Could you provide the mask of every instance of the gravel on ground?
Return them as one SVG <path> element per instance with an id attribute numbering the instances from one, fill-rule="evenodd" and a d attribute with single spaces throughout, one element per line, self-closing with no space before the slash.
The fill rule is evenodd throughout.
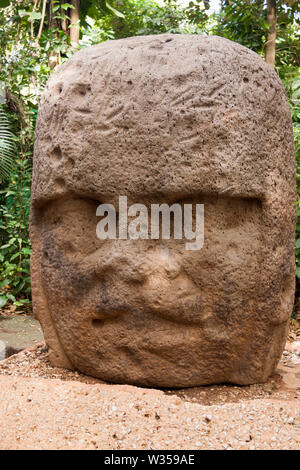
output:
<path id="1" fill-rule="evenodd" d="M 150 449 L 250 449 L 300 449 L 300 341 L 288 342 L 276 373 L 267 383 L 241 387 L 229 385 L 200 387 L 178 390 L 154 390 L 125 385 L 108 384 L 79 373 L 52 367 L 49 362 L 45 345 L 41 344 L 12 356 L 0 363 L 0 449 Z"/>

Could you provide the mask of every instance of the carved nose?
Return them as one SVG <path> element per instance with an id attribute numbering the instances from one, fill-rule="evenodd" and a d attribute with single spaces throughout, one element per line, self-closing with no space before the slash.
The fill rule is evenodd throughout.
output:
<path id="1" fill-rule="evenodd" d="M 146 275 L 146 271 L 145 260 L 136 253 L 131 250 L 128 247 L 121 249 L 118 245 L 105 254 L 105 258 L 99 257 L 96 264 L 96 272 L 99 277 L 105 277 L 109 276 L 118 278 L 126 282 L 136 282 L 141 283 L 145 281 Z"/>
<path id="2" fill-rule="evenodd" d="M 158 280 L 163 278 L 171 280 L 176 278 L 182 270 L 179 261 L 174 257 L 170 256 L 169 250 L 165 248 L 157 249 L 146 253 L 133 250 L 128 247 L 126 249 L 116 246 L 107 253 L 105 258 L 99 257 L 96 264 L 96 272 L 99 277 L 108 276 L 116 277 L 126 282 L 133 282 L 142 283 L 154 277 Z"/>
<path id="3" fill-rule="evenodd" d="M 168 248 L 162 248 L 158 249 L 154 252 L 152 254 L 148 259 L 148 276 L 156 276 L 160 278 L 163 277 L 163 278 L 174 279 L 178 276 L 181 271 L 181 266 L 179 261 L 177 257 L 171 254 Z"/>
<path id="4" fill-rule="evenodd" d="M 182 267 L 179 258 L 166 249 L 159 252 L 158 251 L 152 259 L 151 268 L 147 277 L 147 282 L 143 291 L 143 299 L 146 305 L 154 312 L 160 313 L 163 312 L 169 312 L 171 318 L 178 305 L 178 301 L 188 296 L 196 294 L 198 292 L 193 282 L 188 276 Z"/>

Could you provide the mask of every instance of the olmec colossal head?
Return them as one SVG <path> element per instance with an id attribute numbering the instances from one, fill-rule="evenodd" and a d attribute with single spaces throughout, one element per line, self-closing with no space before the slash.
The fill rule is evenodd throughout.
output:
<path id="1" fill-rule="evenodd" d="M 53 365 L 79 369 L 84 373 L 109 381 L 147 386 L 182 387 L 224 382 L 247 384 L 266 380 L 274 369 L 282 352 L 293 302 L 294 282 L 295 178 L 294 153 L 290 113 L 283 88 L 277 75 L 260 57 L 246 48 L 222 38 L 187 35 L 163 35 L 133 38 L 109 42 L 80 51 L 52 75 L 41 100 L 36 135 L 32 197 L 31 237 L 33 246 L 32 275 L 34 310 L 42 325 Z M 113 204 L 117 210 L 119 196 L 127 196 L 128 204 L 141 203 L 149 207 L 152 203 L 204 204 L 204 244 L 201 250 L 187 250 L 184 239 L 99 240 L 96 236 L 96 209 L 100 203 Z"/>

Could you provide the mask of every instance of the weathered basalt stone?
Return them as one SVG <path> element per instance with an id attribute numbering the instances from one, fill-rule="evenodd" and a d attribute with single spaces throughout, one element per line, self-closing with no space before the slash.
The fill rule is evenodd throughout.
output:
<path id="1" fill-rule="evenodd" d="M 36 134 L 32 193 L 31 238 L 33 247 L 32 280 L 34 312 L 41 322 L 53 365 L 71 368 L 113 382 L 162 387 L 183 387 L 225 382 L 244 384 L 265 381 L 275 368 L 284 346 L 294 295 L 295 166 L 291 118 L 283 87 L 276 73 L 254 52 L 223 38 L 188 35 L 160 35 L 113 41 L 80 51 L 57 70 L 50 79 L 40 104 Z M 128 203 L 204 203 L 205 213 L 204 247 L 198 251 L 185 250 L 185 240 L 99 240 L 96 236 L 96 207 L 102 202 L 117 205 L 119 195 L 128 196 Z"/>

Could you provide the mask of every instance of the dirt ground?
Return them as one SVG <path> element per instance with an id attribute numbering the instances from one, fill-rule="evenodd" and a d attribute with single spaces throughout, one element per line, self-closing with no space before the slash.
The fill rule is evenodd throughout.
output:
<path id="1" fill-rule="evenodd" d="M 238 387 L 229 385 L 202 387 L 174 391 L 146 389 L 137 387 L 106 384 L 100 381 L 81 374 L 51 367 L 47 357 L 47 349 L 43 343 L 14 355 L 0 363 L 0 449 L 168 449 L 300 449 L 300 341 L 288 342 L 276 373 L 266 384 Z"/>

